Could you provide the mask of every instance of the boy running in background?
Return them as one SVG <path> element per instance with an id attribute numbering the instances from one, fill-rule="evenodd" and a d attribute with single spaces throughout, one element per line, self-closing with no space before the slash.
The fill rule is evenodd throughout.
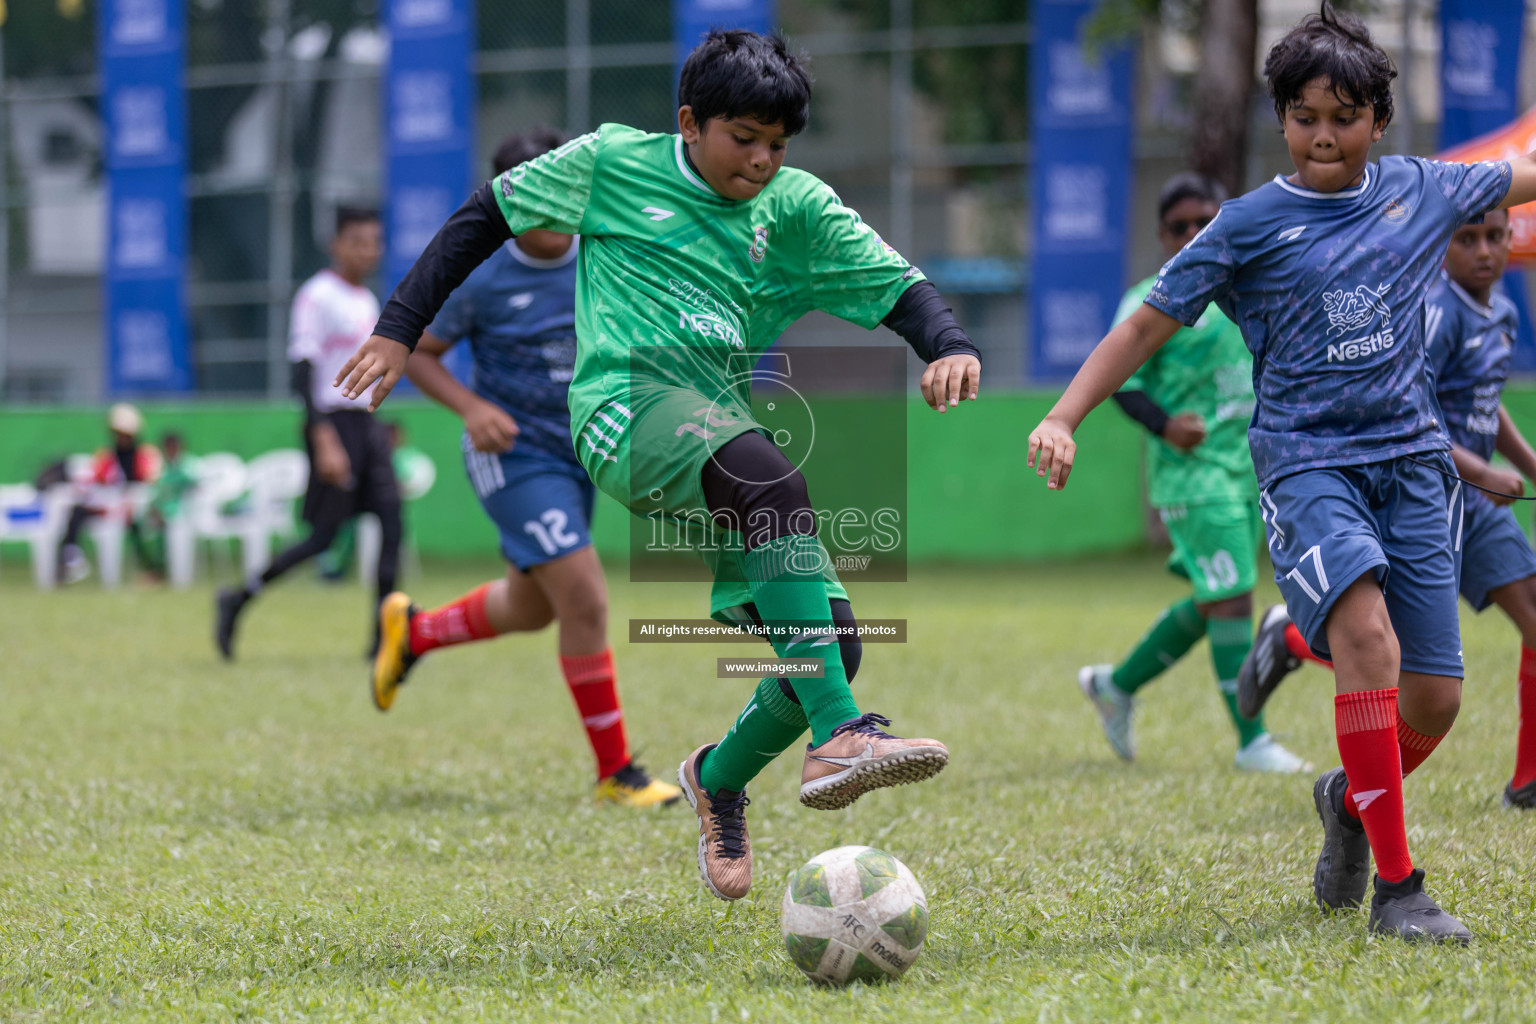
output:
<path id="1" fill-rule="evenodd" d="M 376 513 L 383 538 L 376 571 L 378 602 L 394 590 L 402 535 L 401 502 L 385 427 L 362 402 L 344 397 L 324 384 L 377 317 L 379 302 L 365 284 L 382 258 L 382 227 L 376 210 L 338 208 L 336 233 L 330 247 L 331 265 L 306 281 L 295 295 L 290 323 L 289 355 L 293 388 L 304 408 L 304 439 L 311 468 L 301 514 L 311 531 L 307 537 L 275 555 L 268 567 L 239 587 L 220 590 L 215 605 L 215 642 L 224 659 L 232 659 L 239 616 L 265 587 L 330 547 L 342 525 L 363 511 Z M 379 644 L 376 632 L 367 651 L 371 659 Z"/>
<path id="2" fill-rule="evenodd" d="M 1213 305 L 1190 327 L 1181 329 L 1113 396 L 1122 409 L 1151 433 L 1147 464 L 1150 498 L 1174 543 L 1170 570 L 1190 580 L 1195 594 L 1166 608 L 1120 665 L 1089 665 L 1079 670 L 1078 683 L 1097 709 L 1110 746 L 1124 761 L 1135 759 L 1132 719 L 1136 693 L 1183 657 L 1201 638 L 1209 635 L 1211 659 L 1220 691 L 1239 740 L 1234 764 L 1240 770 L 1295 773 L 1311 766 L 1276 742 L 1267 732 L 1261 715 L 1242 717 L 1236 710 L 1236 678 L 1252 643 L 1252 590 L 1257 580 L 1256 547 L 1261 529 L 1257 491 L 1246 431 L 1253 410 L 1252 359 L 1236 326 Z M 1227 195 L 1219 184 L 1195 173 L 1182 173 L 1165 182 L 1158 202 L 1159 238 L 1171 258 L 1214 218 Z M 1157 281 L 1153 276 L 1130 288 L 1121 303 L 1116 322 L 1133 314 Z"/>
<path id="3" fill-rule="evenodd" d="M 745 818 L 747 784 L 810 726 L 800 801 L 823 810 L 844 807 L 871 789 L 927 779 L 944 767 L 949 753 L 937 740 L 897 738 L 881 730 L 890 720 L 858 709 L 835 631 L 832 598 L 843 596 L 822 546 L 805 479 L 752 417 L 749 375 L 740 373 L 798 317 L 816 308 L 869 328 L 885 322 L 930 363 L 920 382 L 924 398 L 939 413 L 979 391 L 978 353 L 931 285 L 817 178 L 782 165 L 788 140 L 804 128 L 809 114 L 810 78 L 781 38 L 717 29 L 689 55 L 679 81 L 678 135 L 650 135 L 617 124 L 603 126 L 484 185 L 448 222 L 402 282 L 369 339 L 335 379 L 354 398 L 373 384 L 376 407 L 404 371 L 410 349 L 453 288 L 512 235 L 540 229 L 583 235 L 577 291 L 577 361 L 569 398 L 577 453 L 593 482 L 640 516 L 707 514 L 742 537 L 742 546 L 717 558 L 713 613 L 731 623 L 754 617 L 782 631 L 773 642 L 780 657 L 820 655 L 825 678 L 765 679 L 722 741 L 698 747 L 678 769 L 685 793 L 699 817 L 698 864 L 709 891 L 724 899 L 741 898 L 751 886 L 751 856 Z"/>
<path id="4" fill-rule="evenodd" d="M 567 397 L 575 359 L 576 240 L 572 235 L 534 230 L 506 242 L 456 290 L 421 337 L 405 372 L 423 393 L 457 413 L 466 425 L 462 444 L 468 476 L 484 510 L 497 527 L 509 572 L 432 611 L 420 611 L 403 592 L 388 595 L 380 610 L 381 645 L 371 675 L 371 692 L 379 710 L 388 710 L 412 666 L 431 650 L 512 632 L 536 631 L 558 621 L 560 666 L 583 723 L 597 763 L 597 798 L 639 808 L 680 801 L 682 790 L 651 778 L 631 759 L 607 633 L 608 600 L 603 571 L 588 531 L 595 491 L 572 451 Z M 504 139 L 493 158 L 493 178 L 565 141 L 550 128 Z M 473 391 L 457 381 L 440 359 L 460 339 L 467 339 L 474 359 Z"/>
<path id="5" fill-rule="evenodd" d="M 1465 490 L 1459 592 L 1478 613 L 1496 604 L 1519 629 L 1522 644 L 1517 692 L 1519 708 L 1515 768 L 1503 795 L 1506 806 L 1536 809 L 1536 556 L 1509 506 L 1525 489 L 1523 478 L 1536 480 L 1536 456 L 1499 400 L 1509 374 L 1511 350 L 1518 324 L 1516 308 L 1506 297 L 1494 293 L 1494 284 L 1503 277 L 1511 240 L 1508 213 L 1501 210 L 1488 213 L 1480 224 L 1467 224 L 1456 231 L 1444 258 L 1444 273 L 1430 291 L 1426 307 L 1426 346 L 1436 394 L 1452 444 L 1452 457 L 1462 478 L 1476 487 Z M 1282 669 L 1253 674 L 1260 698 L 1267 698 L 1286 672 Z M 1489 462 L 1496 450 L 1518 470 L 1498 469 Z M 1281 665 L 1284 658 L 1274 655 L 1268 664 Z"/>
<path id="6" fill-rule="evenodd" d="M 1276 577 L 1289 612 L 1312 648 L 1336 664 L 1336 734 L 1343 767 L 1323 774 L 1313 790 L 1325 837 L 1314 874 L 1314 896 L 1324 908 L 1353 907 L 1364 898 L 1372 853 L 1377 871 L 1369 927 L 1410 939 L 1468 941 L 1469 932 L 1430 898 L 1410 857 L 1403 814 L 1403 778 L 1427 757 L 1453 724 L 1459 707 L 1462 666 L 1456 609 L 1462 492 L 1428 378 L 1423 340 L 1424 302 L 1452 233 L 1489 209 L 1536 200 L 1536 158 L 1461 165 L 1394 155 L 1368 159 L 1391 119 L 1394 67 L 1359 20 L 1325 6 L 1271 48 L 1264 68 L 1295 171 L 1225 205 L 1214 221 L 1165 267 L 1144 305 L 1107 335 L 1029 440 L 1028 460 L 1054 489 L 1065 485 L 1077 451 L 1071 433 L 1180 327 L 1195 321 L 1213 300 L 1240 326 L 1255 360 L 1256 411 L 1249 433 Z"/>

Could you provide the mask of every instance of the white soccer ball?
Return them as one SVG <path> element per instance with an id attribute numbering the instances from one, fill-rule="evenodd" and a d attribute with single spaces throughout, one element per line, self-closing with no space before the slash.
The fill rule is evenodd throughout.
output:
<path id="1" fill-rule="evenodd" d="M 928 926 L 926 896 L 910 870 L 889 853 L 865 845 L 836 847 L 813 858 L 791 876 L 782 904 L 781 930 L 790 959 L 813 981 L 840 985 L 852 981 L 894 980 L 903 974 L 921 953 Z"/>

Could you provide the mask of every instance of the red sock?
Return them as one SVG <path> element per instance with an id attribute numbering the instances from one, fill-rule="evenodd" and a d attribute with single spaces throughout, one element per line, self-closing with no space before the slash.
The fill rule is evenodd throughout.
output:
<path id="1" fill-rule="evenodd" d="M 413 655 L 421 655 L 435 648 L 494 637 L 498 634 L 487 619 L 485 607 L 487 593 L 493 584 L 487 583 L 451 602 L 433 610 L 421 612 L 412 617 L 410 624 L 410 649 Z"/>
<path id="2" fill-rule="evenodd" d="M 1519 704 L 1519 723 L 1517 737 L 1517 757 L 1511 785 L 1517 789 L 1536 780 L 1536 651 L 1522 646 L 1519 674 L 1518 698 Z"/>
<path id="3" fill-rule="evenodd" d="M 1293 656 L 1304 661 L 1309 661 L 1329 668 L 1333 667 L 1332 662 L 1321 658 L 1313 652 L 1294 624 L 1289 622 L 1286 627 L 1284 636 L 1287 649 Z"/>
<path id="4" fill-rule="evenodd" d="M 1408 725 L 1399 712 L 1396 721 L 1396 725 L 1403 777 L 1407 776 L 1423 763 L 1438 745 L 1445 735 L 1429 736 L 1418 732 Z"/>
<path id="5" fill-rule="evenodd" d="M 1401 762 L 1396 727 L 1397 688 L 1340 694 L 1335 697 L 1336 734 L 1341 760 L 1350 783 L 1344 798 L 1345 807 L 1362 820 L 1380 877 L 1389 882 L 1401 881 L 1412 871 L 1404 821 Z"/>
<path id="6" fill-rule="evenodd" d="M 578 708 L 597 762 L 599 779 L 607 778 L 628 764 L 631 760 L 616 683 L 612 652 L 609 648 L 595 654 L 560 657 L 562 671 Z"/>

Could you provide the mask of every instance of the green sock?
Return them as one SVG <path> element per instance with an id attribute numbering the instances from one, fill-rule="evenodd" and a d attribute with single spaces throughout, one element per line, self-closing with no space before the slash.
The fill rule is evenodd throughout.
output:
<path id="1" fill-rule="evenodd" d="M 1239 670 L 1252 645 L 1253 627 L 1251 617 L 1210 618 L 1207 624 L 1210 641 L 1211 659 L 1221 693 L 1238 736 L 1240 746 L 1244 746 L 1266 731 L 1262 713 L 1253 719 L 1245 719 L 1238 714 L 1236 691 Z"/>
<path id="2" fill-rule="evenodd" d="M 1125 693 L 1132 694 L 1177 662 L 1206 632 L 1206 621 L 1196 609 L 1194 599 L 1190 598 L 1170 606 L 1154 622 L 1135 647 L 1114 670 L 1112 680 L 1115 686 Z"/>
<path id="3" fill-rule="evenodd" d="M 829 556 L 815 536 L 791 535 L 773 539 L 745 554 L 745 569 L 754 602 L 765 624 L 791 628 L 795 632 L 786 638 L 776 635 L 771 642 L 780 657 L 816 657 L 824 660 L 824 679 L 790 679 L 811 728 L 813 746 L 826 742 L 836 726 L 860 714 L 850 690 L 835 634 L 823 571 Z"/>
<path id="4" fill-rule="evenodd" d="M 799 739 L 807 727 L 807 718 L 801 707 L 784 694 L 777 678 L 764 678 L 759 684 L 756 691 L 726 736 L 706 755 L 700 768 L 700 782 L 711 794 L 722 788 L 739 792 L 776 757 Z"/>

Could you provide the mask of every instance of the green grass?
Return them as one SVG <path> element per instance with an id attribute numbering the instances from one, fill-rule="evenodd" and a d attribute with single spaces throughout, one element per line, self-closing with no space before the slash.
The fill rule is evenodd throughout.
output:
<path id="1" fill-rule="evenodd" d="M 777 762 L 751 789 L 756 885 L 750 898 L 730 906 L 707 895 L 694 870 L 695 820 L 685 805 L 645 814 L 590 805 L 590 759 L 553 656 L 553 635 L 509 638 L 431 656 L 387 716 L 367 702 L 361 658 L 366 595 L 295 579 L 265 595 L 247 617 L 235 665 L 217 662 L 209 640 L 210 594 L 78 589 L 38 596 L 9 562 L 0 585 L 0 1020 L 608 1021 L 1023 1020 L 1528 1020 L 1536 1010 L 1536 818 L 1503 811 L 1498 800 L 1513 754 L 1517 635 L 1496 614 L 1463 618 L 1469 675 L 1461 722 L 1407 790 L 1411 842 L 1435 892 L 1478 936 L 1470 950 L 1418 948 L 1367 937 L 1364 913 L 1325 918 L 1309 902 L 1318 827 L 1310 805 L 1311 779 L 1238 776 L 1204 647 L 1144 693 L 1136 765 L 1115 762 L 1074 682 L 1081 662 L 1114 659 L 1181 588 L 1150 559 L 989 571 L 922 571 L 908 584 L 854 587 L 859 614 L 910 620 L 910 643 L 868 647 L 855 693 L 906 731 L 945 739 L 953 762 L 934 783 L 869 795 L 846 813 L 811 812 L 797 805 L 798 757 Z M 807 985 L 782 951 L 776 922 L 785 876 L 816 851 L 852 841 L 884 846 L 912 868 L 929 893 L 933 923 L 924 957 L 900 984 L 826 992 Z M 714 658 L 754 646 L 617 645 L 632 740 L 659 775 L 728 725 L 750 687 L 713 679 Z M 1309 667 L 1272 702 L 1272 729 L 1321 768 L 1335 762 L 1329 677 Z M 699 616 L 703 588 L 613 583 L 615 634 L 634 615 Z M 441 569 L 414 587 L 419 600 L 437 603 L 478 582 L 475 571 Z"/>

